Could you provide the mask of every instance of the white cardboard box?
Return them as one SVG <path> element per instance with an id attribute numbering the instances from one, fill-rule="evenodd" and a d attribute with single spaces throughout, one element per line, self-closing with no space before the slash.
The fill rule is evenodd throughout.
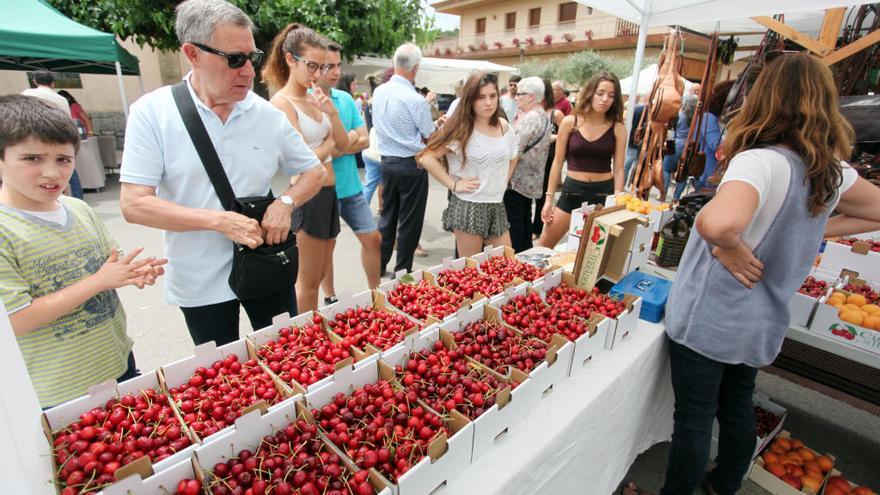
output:
<path id="1" fill-rule="evenodd" d="M 868 245 L 860 241 L 851 246 L 829 241 L 826 245 L 825 249 L 821 256 L 820 267 L 825 270 L 832 273 L 839 273 L 843 270 L 848 270 L 858 273 L 859 278 L 870 280 L 880 280 L 880 253 L 871 251 Z"/>
<path id="2" fill-rule="evenodd" d="M 808 331 L 818 333 L 829 339 L 864 350 L 880 356 L 880 331 L 870 329 L 842 321 L 839 317 L 837 309 L 825 303 L 829 296 L 825 296 L 816 304 L 815 312 Z M 876 290 L 878 288 L 871 286 Z"/>
<path id="3" fill-rule="evenodd" d="M 663 211 L 654 210 L 650 213 L 646 214 L 639 214 L 648 218 L 652 222 L 651 229 L 652 234 L 654 233 L 658 233 L 664 224 L 672 218 L 673 210 L 671 206 L 667 210 Z M 616 206 L 616 195 L 610 195 L 606 197 L 605 207 L 611 207 Z M 661 203 L 654 201 L 649 202 L 655 207 L 659 206 Z"/>
<path id="4" fill-rule="evenodd" d="M 428 494 L 443 485 L 470 464 L 473 444 L 473 424 L 455 411 L 453 415 L 458 417 L 464 421 L 448 423 L 454 433 L 451 437 L 445 439 L 447 449 L 433 458 L 427 455 L 399 478 L 396 485 L 386 482 L 396 495 L 421 495 Z M 359 368 L 341 369 L 334 375 L 334 383 L 305 396 L 309 407 L 320 408 L 330 402 L 337 393 L 350 394 L 354 389 L 379 380 L 380 374 L 378 362 L 373 365 Z"/>
<path id="5" fill-rule="evenodd" d="M 181 461 L 165 470 L 143 478 L 140 474 L 135 473 L 102 490 L 98 495 L 166 495 L 175 493 L 178 483 L 185 479 L 197 479 L 192 460 L 189 454 L 186 459 Z"/>
<path id="6" fill-rule="evenodd" d="M 811 320 L 818 301 L 818 299 L 796 292 L 789 302 L 790 324 L 794 326 L 808 327 Z M 837 286 L 838 278 L 819 270 L 813 269 L 810 274 L 816 279 L 827 282 L 829 291 L 833 287 Z"/>

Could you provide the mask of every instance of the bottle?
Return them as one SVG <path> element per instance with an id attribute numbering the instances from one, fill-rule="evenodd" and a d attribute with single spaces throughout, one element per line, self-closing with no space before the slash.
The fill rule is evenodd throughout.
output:
<path id="1" fill-rule="evenodd" d="M 689 237 L 690 230 L 690 226 L 686 217 L 687 214 L 684 206 L 677 206 L 672 219 L 663 226 L 660 233 L 660 239 L 657 250 L 657 264 L 662 267 L 667 268 L 673 268 L 677 267 L 680 261 Z"/>

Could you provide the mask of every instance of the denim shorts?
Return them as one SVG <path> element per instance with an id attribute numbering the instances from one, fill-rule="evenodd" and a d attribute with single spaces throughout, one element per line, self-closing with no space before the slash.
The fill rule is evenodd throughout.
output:
<path id="1" fill-rule="evenodd" d="M 566 176 L 562 189 L 562 192 L 555 206 L 565 212 L 570 214 L 573 210 L 581 207 L 582 203 L 586 202 L 591 205 L 595 204 L 604 205 L 606 197 L 614 192 L 614 183 L 613 179 L 603 181 L 589 182 L 579 181 Z"/>
<path id="2" fill-rule="evenodd" d="M 349 226 L 355 234 L 363 234 L 372 232 L 377 230 L 377 225 L 375 221 L 371 210 L 363 194 L 359 193 L 348 197 L 338 199 L 338 204 L 340 216 Z"/>

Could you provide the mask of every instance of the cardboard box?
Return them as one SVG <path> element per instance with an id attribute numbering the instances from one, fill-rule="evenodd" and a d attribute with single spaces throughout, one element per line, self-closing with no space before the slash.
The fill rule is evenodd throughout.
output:
<path id="1" fill-rule="evenodd" d="M 433 323 L 438 323 L 455 318 L 455 313 L 448 315 L 441 319 L 430 315 L 424 320 L 418 319 L 404 311 L 388 301 L 388 295 L 399 287 L 402 283 L 417 284 L 423 280 L 446 293 L 459 297 L 451 291 L 442 287 L 437 283 L 436 276 L 431 272 L 424 270 L 419 270 L 409 273 L 402 270 L 395 274 L 395 278 L 379 285 L 378 291 L 383 293 L 385 297 L 385 304 L 390 308 L 401 313 L 406 314 L 417 321 L 423 326 L 428 326 Z M 462 298 L 459 307 L 476 304 L 481 304 L 485 301 L 485 297 L 479 294 L 470 299 Z"/>
<path id="2" fill-rule="evenodd" d="M 406 352 L 407 340 L 412 338 L 423 330 L 423 325 L 417 320 L 386 305 L 385 294 L 375 290 L 367 290 L 356 294 L 341 293 L 337 302 L 318 311 L 329 321 L 333 321 L 337 314 L 356 307 L 366 308 L 370 307 L 378 311 L 402 316 L 413 323 L 414 327 L 408 330 L 400 341 L 385 349 L 379 349 L 368 343 L 363 348 L 351 347 L 358 363 L 365 360 L 369 356 L 374 354 L 380 357 L 385 358 Z M 339 337 L 344 337 L 336 333 L 332 328 L 328 328 L 330 332 Z"/>
<path id="3" fill-rule="evenodd" d="M 98 495 L 166 495 L 175 493 L 179 482 L 186 479 L 198 479 L 192 460 L 191 455 L 185 459 L 163 471 L 154 474 L 151 470 L 133 473 L 101 491 Z"/>
<path id="4" fill-rule="evenodd" d="M 447 427 L 453 434 L 449 438 L 441 434 L 434 438 L 428 448 L 428 454 L 399 478 L 396 485 L 372 468 L 373 475 L 383 480 L 383 484 L 392 490 L 395 495 L 421 495 L 430 493 L 446 483 L 470 464 L 473 444 L 473 424 L 456 410 L 449 415 Z M 380 367 L 378 362 L 373 362 L 372 365 L 340 370 L 334 375 L 334 383 L 307 395 L 306 400 L 309 407 L 319 409 L 328 403 L 339 393 L 349 395 L 357 388 L 381 379 L 394 380 L 393 368 L 385 367 Z"/>
<path id="5" fill-rule="evenodd" d="M 773 430 L 764 436 L 757 436 L 755 449 L 752 455 L 752 459 L 755 459 L 776 437 L 782 430 L 787 414 L 787 409 L 777 404 L 770 399 L 769 396 L 759 391 L 755 391 L 753 395 L 753 405 L 764 409 L 780 418 L 779 422 Z M 717 455 L 718 447 L 718 441 L 720 430 L 720 426 L 716 418 L 713 424 L 712 439 L 710 450 L 710 459 L 714 459 Z"/>
<path id="6" fill-rule="evenodd" d="M 796 292 L 789 302 L 790 322 L 790 326 L 798 326 L 807 328 L 810 323 L 817 304 L 819 300 L 810 296 Z M 828 290 L 825 295 L 828 295 L 832 287 L 837 288 L 840 284 L 837 276 L 833 276 L 820 270 L 814 268 L 810 273 L 816 280 L 820 280 L 828 283 Z"/>
<path id="7" fill-rule="evenodd" d="M 286 313 L 274 317 L 272 325 L 251 333 L 245 338 L 249 347 L 248 354 L 256 357 L 261 365 L 271 373 L 269 366 L 258 353 L 259 349 L 277 339 L 282 328 L 300 328 L 304 326 L 313 324 L 313 319 L 315 315 L 321 316 L 322 321 L 321 326 L 329 341 L 341 345 L 341 338 L 327 328 L 326 321 L 319 312 L 307 312 L 292 318 Z M 279 377 L 279 382 L 289 396 L 300 393 L 305 394 L 307 391 L 321 387 L 329 381 L 331 377 L 327 376 L 307 386 L 295 381 L 289 384 Z M 336 362 L 336 367 L 349 366 L 357 360 L 378 359 L 378 355 L 357 354 L 350 357 Z"/>
<path id="8" fill-rule="evenodd" d="M 637 213 L 651 220 L 651 233 L 659 233 L 659 232 L 663 225 L 671 219 L 673 214 L 673 209 L 671 204 L 648 200 L 653 209 L 650 213 Z M 618 196 L 622 196 L 629 193 L 617 193 L 617 194 L 607 196 L 604 207 L 610 207 L 617 206 L 617 200 Z M 665 210 L 661 211 L 655 208 L 661 208 L 661 204 L 667 205 Z M 625 201 L 622 206 L 626 206 Z"/>
<path id="9" fill-rule="evenodd" d="M 748 478 L 773 495 L 799 495 L 803 494 L 812 495 L 816 495 L 820 492 L 805 489 L 797 490 L 783 481 L 764 469 L 764 463 L 762 458 L 758 456 L 748 476 Z M 790 433 L 784 430 L 778 436 L 785 438 L 790 438 Z M 824 476 L 823 485 L 827 478 L 834 472 L 833 470 Z M 819 452 L 812 451 L 819 457 Z M 835 458 L 829 454 L 825 454 L 833 459 Z"/>
<path id="10" fill-rule="evenodd" d="M 195 347 L 193 356 L 176 361 L 161 367 L 158 372 L 159 381 L 166 391 L 175 388 L 188 381 L 198 367 L 209 368 L 215 361 L 224 359 L 228 356 L 234 354 L 242 364 L 249 359 L 256 359 L 253 347 L 248 345 L 244 338 L 219 347 L 212 341 L 200 345 Z M 270 405 L 263 401 L 253 404 L 240 412 L 244 415 L 254 409 L 271 410 L 276 407 L 287 398 L 291 397 L 291 388 L 287 386 L 274 374 L 267 370 L 279 396 L 279 400 L 275 405 Z M 179 405 L 172 401 L 172 407 L 182 420 L 185 415 L 179 410 Z M 214 434 L 220 434 L 232 428 L 231 424 Z M 198 432 L 192 432 L 200 441 L 204 439 Z"/>
<path id="11" fill-rule="evenodd" d="M 588 219 L 590 236 L 584 238 L 579 248 L 574 273 L 578 286 L 589 290 L 602 278 L 616 283 L 628 273 L 628 263 L 632 262 L 630 255 L 639 227 L 649 225 L 647 220 L 632 212 L 627 211 L 620 206 L 593 213 Z"/>
<path id="12" fill-rule="evenodd" d="M 810 332 L 818 333 L 831 340 L 875 354 L 880 356 L 880 331 L 871 329 L 845 322 L 840 319 L 838 309 L 826 304 L 829 294 L 818 301 L 809 329 Z M 849 293 L 841 290 L 839 292 Z"/>
<path id="13" fill-rule="evenodd" d="M 491 258 L 498 257 L 504 257 L 515 261 L 523 265 L 527 265 L 537 269 L 542 275 L 546 270 L 520 260 L 512 248 L 505 246 L 488 246 L 484 248 L 483 252 L 476 254 L 471 258 L 480 266 Z M 541 275 L 532 280 L 527 280 L 523 277 L 517 277 L 513 280 L 504 284 L 506 285 L 512 282 L 519 283 L 519 279 L 526 282 L 533 282 L 541 278 Z M 479 269 L 482 273 L 482 268 Z"/>
<path id="14" fill-rule="evenodd" d="M 308 423 L 315 423 L 303 401 L 298 399 L 289 399 L 280 404 L 278 408 L 265 414 L 261 415 L 254 411 L 237 419 L 235 423 L 235 428 L 222 435 L 217 435 L 210 441 L 196 449 L 194 464 L 201 479 L 210 481 L 211 477 L 210 468 L 218 463 L 225 463 L 230 459 L 237 456 L 240 451 L 246 449 L 256 452 L 264 436 L 271 434 L 286 427 L 301 417 L 305 418 Z M 321 436 L 323 448 L 338 455 L 349 472 L 353 474 L 357 469 L 344 454 L 333 446 Z M 392 491 L 380 484 L 379 480 L 371 478 L 370 481 L 381 495 L 390 495 Z"/>
<path id="15" fill-rule="evenodd" d="M 426 270 L 436 277 L 442 272 L 448 270 L 460 270 L 466 267 L 478 268 L 478 264 L 472 258 L 461 258 L 453 259 L 450 257 L 446 257 L 441 264 L 431 267 Z"/>
<path id="16" fill-rule="evenodd" d="M 870 280 L 880 280 L 880 253 L 870 250 L 870 244 L 863 242 L 855 242 L 853 246 L 843 244 L 829 240 L 821 257 L 820 268 L 832 273 L 839 273 L 843 270 L 849 270 L 857 273 L 860 278 Z"/>
<path id="17" fill-rule="evenodd" d="M 87 395 L 59 405 L 45 411 L 42 416 L 42 420 L 45 436 L 52 452 L 52 472 L 54 476 L 58 469 L 55 459 L 53 446 L 55 435 L 58 431 L 79 420 L 82 414 L 95 408 L 104 409 L 107 401 L 131 394 L 135 394 L 147 389 L 153 389 L 159 392 L 165 393 L 161 385 L 157 372 L 153 371 L 118 384 L 112 380 L 90 387 Z M 198 443 L 199 439 L 177 416 L 182 435 L 190 439 L 190 445 L 167 458 L 153 464 L 145 457 L 136 462 L 137 466 L 132 466 L 135 462 L 121 467 L 116 472 L 117 479 L 122 479 L 134 472 L 160 473 L 190 458 L 194 449 L 194 445 Z"/>

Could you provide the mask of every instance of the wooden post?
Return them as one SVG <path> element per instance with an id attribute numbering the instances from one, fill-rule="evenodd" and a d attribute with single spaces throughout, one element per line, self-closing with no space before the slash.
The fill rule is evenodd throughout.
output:
<path id="1" fill-rule="evenodd" d="M 858 39 L 855 41 L 839 49 L 834 51 L 821 59 L 827 65 L 832 65 L 858 52 L 871 46 L 876 43 L 880 42 L 880 29 Z"/>
<path id="2" fill-rule="evenodd" d="M 754 21 L 778 33 L 784 37 L 813 52 L 822 57 L 828 55 L 832 49 L 825 46 L 818 41 L 790 26 L 782 23 L 770 17 L 764 16 L 750 18 Z"/>
<path id="3" fill-rule="evenodd" d="M 846 11 L 845 7 L 829 9 L 825 12 L 818 42 L 832 50 L 836 47 L 836 44 L 844 18 Z"/>

